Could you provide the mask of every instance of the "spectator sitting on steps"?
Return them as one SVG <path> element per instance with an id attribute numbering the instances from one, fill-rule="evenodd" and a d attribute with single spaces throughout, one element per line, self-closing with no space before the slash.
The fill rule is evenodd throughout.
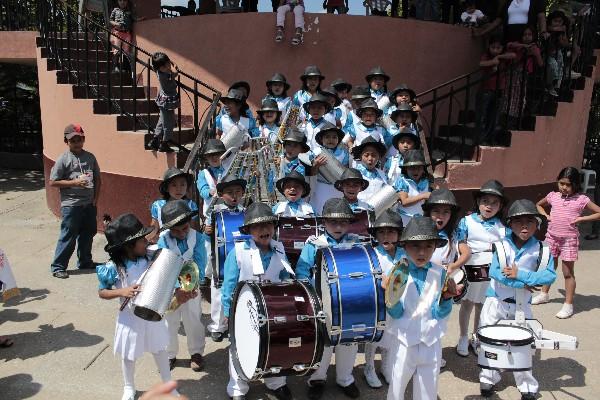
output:
<path id="1" fill-rule="evenodd" d="M 285 18 L 287 13 L 291 11 L 294 15 L 295 25 L 295 34 L 291 42 L 294 46 L 302 43 L 304 24 L 304 4 L 303 0 L 280 0 L 278 10 L 277 8 L 276 31 L 275 42 L 282 42 L 284 35 Z"/>

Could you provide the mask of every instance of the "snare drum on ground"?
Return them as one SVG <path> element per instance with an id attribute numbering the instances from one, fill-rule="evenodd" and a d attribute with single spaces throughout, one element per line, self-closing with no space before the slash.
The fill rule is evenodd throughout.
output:
<path id="1" fill-rule="evenodd" d="M 498 324 L 480 327 L 477 331 L 477 335 L 480 345 L 478 355 L 478 365 L 482 368 L 503 371 L 524 371 L 531 370 L 535 339 L 532 331 L 524 327 Z"/>

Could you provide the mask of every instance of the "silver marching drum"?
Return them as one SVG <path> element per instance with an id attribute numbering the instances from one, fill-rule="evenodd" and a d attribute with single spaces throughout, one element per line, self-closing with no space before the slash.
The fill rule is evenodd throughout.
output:
<path id="1" fill-rule="evenodd" d="M 377 218 L 385 211 L 395 205 L 398 201 L 398 195 L 396 191 L 392 185 L 386 185 L 374 195 L 365 201 L 373 208 L 375 214 L 375 218 Z"/>

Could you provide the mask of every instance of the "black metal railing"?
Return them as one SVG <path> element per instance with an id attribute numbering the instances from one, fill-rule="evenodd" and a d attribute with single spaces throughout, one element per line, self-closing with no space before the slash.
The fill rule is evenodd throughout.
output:
<path id="1" fill-rule="evenodd" d="M 576 17 L 568 34 L 569 44 L 565 46 L 564 39 L 559 33 L 554 33 L 546 40 L 540 39 L 539 44 L 543 66 L 535 65 L 535 57 L 531 54 L 500 65 L 494 73 L 485 74 L 481 69 L 458 77 L 419 94 L 418 98 L 421 109 L 421 120 L 431 155 L 433 165 L 445 164 L 450 160 L 460 162 L 479 159 L 480 145 L 510 145 L 511 130 L 534 130 L 536 115 L 554 115 L 558 101 L 572 101 L 574 89 L 581 88 L 582 79 L 573 75 L 572 71 L 588 76 L 595 61 L 593 53 L 596 43 L 598 20 L 598 4 L 593 4 L 589 12 Z M 493 114 L 486 120 L 482 106 L 487 103 L 486 95 L 493 99 Z M 557 59 L 563 66 L 557 83 L 553 74 Z"/>
<path id="2" fill-rule="evenodd" d="M 118 114 L 122 120 L 121 130 L 143 131 L 152 132 L 158 118 L 158 110 L 153 100 L 158 83 L 151 66 L 151 53 L 142 49 L 115 31 L 109 31 L 104 25 L 78 13 L 75 7 L 60 0 L 39 0 L 39 30 L 42 43 L 46 49 L 48 59 L 52 61 L 65 83 L 74 84 L 84 97 L 97 100 L 94 105 L 107 114 Z M 177 126 L 175 133 L 181 151 L 188 151 L 181 146 L 182 136 L 192 134 L 195 142 L 185 166 L 194 169 L 200 147 L 206 141 L 208 128 L 214 122 L 221 93 L 209 85 L 180 70 L 176 81 L 182 105 L 176 110 Z"/>
<path id="3" fill-rule="evenodd" d="M 5 31 L 34 31 L 38 29 L 38 24 L 39 18 L 37 14 L 38 10 L 38 0 L 0 0 L 0 30 Z"/>

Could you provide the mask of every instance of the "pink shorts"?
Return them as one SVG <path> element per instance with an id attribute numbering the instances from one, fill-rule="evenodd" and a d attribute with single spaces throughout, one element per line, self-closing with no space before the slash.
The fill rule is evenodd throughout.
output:
<path id="1" fill-rule="evenodd" d="M 545 240 L 549 246 L 552 257 L 560 257 L 561 260 L 566 261 L 577 261 L 578 257 L 579 237 L 569 238 L 557 237 L 550 235 L 552 234 L 547 233 Z"/>

